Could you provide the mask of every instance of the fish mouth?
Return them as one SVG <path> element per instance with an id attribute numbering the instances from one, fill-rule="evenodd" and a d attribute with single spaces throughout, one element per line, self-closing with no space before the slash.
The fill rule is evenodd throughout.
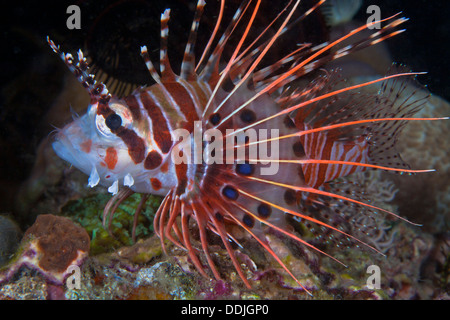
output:
<path id="1" fill-rule="evenodd" d="M 57 155 L 67 161 L 68 161 L 67 158 L 69 158 L 69 155 L 73 157 L 73 152 L 71 151 L 75 149 L 71 141 L 61 132 L 59 132 L 56 136 L 55 140 L 52 142 L 52 146 Z"/>
<path id="2" fill-rule="evenodd" d="M 59 157 L 68 162 L 80 170 L 84 172 L 86 171 L 85 168 L 86 159 L 83 159 L 82 154 L 75 146 L 71 140 L 61 131 L 56 135 L 55 139 L 52 143 L 52 147 L 55 152 Z"/>

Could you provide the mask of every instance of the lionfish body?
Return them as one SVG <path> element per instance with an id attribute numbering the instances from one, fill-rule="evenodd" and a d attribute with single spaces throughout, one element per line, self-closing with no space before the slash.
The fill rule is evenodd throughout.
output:
<path id="1" fill-rule="evenodd" d="M 250 234 L 295 278 L 271 248 L 264 235 L 265 228 L 269 227 L 328 256 L 325 252 L 302 239 L 287 228 L 285 216 L 289 215 L 334 231 L 352 240 L 361 242 L 339 226 L 330 225 L 300 209 L 299 203 L 324 203 L 322 198 L 332 198 L 383 211 L 368 204 L 329 192 L 325 187 L 327 182 L 369 168 L 408 172 L 393 147 L 397 133 L 422 102 L 414 97 L 399 103 L 395 95 L 403 87 L 398 78 L 408 74 L 393 74 L 371 82 L 384 84 L 378 95 L 360 97 L 349 93 L 370 83 L 342 89 L 333 89 L 334 72 L 325 73 L 307 86 L 295 85 L 298 79 L 329 61 L 384 40 L 398 33 L 394 28 L 406 20 L 395 18 L 385 27 L 369 38 L 330 54 L 330 48 L 367 27 L 362 27 L 334 42 L 315 47 L 304 45 L 269 66 L 260 66 L 262 58 L 281 40 L 285 31 L 293 28 L 324 1 L 296 19 L 292 19 L 299 2 L 291 3 L 270 24 L 277 25 L 275 34 L 266 37 L 267 29 L 247 48 L 244 43 L 259 8 L 260 1 L 244 1 L 220 39 L 215 38 L 225 8 L 223 0 L 216 27 L 199 62 L 195 64 L 194 49 L 197 30 L 205 2 L 199 0 L 179 75 L 172 71 L 167 54 L 169 9 L 161 16 L 161 42 L 159 72 L 154 67 L 144 46 L 141 51 L 145 63 L 156 84 L 140 89 L 121 99 L 109 93 L 104 84 L 96 82 L 90 73 L 84 56 L 79 50 L 77 65 L 70 54 L 63 54 L 50 39 L 50 44 L 89 91 L 92 99 L 88 112 L 59 131 L 53 146 L 58 155 L 89 175 L 89 186 L 104 185 L 115 195 L 105 208 L 104 219 L 112 218 L 115 208 L 133 192 L 165 196 L 154 219 L 154 226 L 163 246 L 165 237 L 186 251 L 201 274 L 206 275 L 191 238 L 189 219 L 194 219 L 198 227 L 202 251 L 214 276 L 219 279 L 220 274 L 208 252 L 207 231 L 212 231 L 220 237 L 240 277 L 250 287 L 232 247 L 234 238 L 227 226 L 238 225 Z M 244 23 L 245 29 L 229 61 L 223 63 L 221 55 L 235 26 Z"/>

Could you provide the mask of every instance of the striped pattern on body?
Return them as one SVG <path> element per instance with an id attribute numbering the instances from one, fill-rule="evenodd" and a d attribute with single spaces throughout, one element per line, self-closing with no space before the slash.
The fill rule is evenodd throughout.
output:
<path id="1" fill-rule="evenodd" d="M 366 164 L 370 163 L 369 154 L 368 155 L 369 147 L 367 142 L 364 138 L 349 142 L 341 142 L 330 139 L 326 133 L 318 133 L 302 136 L 301 141 L 306 153 L 307 159 L 330 160 L 353 162 Z M 324 184 L 337 178 L 346 176 L 353 173 L 363 171 L 365 168 L 351 165 L 321 164 L 306 163 L 302 165 L 305 181 L 311 187 L 316 188 Z"/>
<path id="2" fill-rule="evenodd" d="M 126 102 L 132 102 L 133 116 L 136 121 L 147 121 L 150 129 L 147 137 L 143 137 L 156 147 L 155 150 L 162 156 L 168 155 L 174 143 L 173 130 L 180 129 L 185 129 L 193 133 L 194 122 L 200 120 L 201 115 L 204 106 L 211 93 L 209 84 L 183 81 L 179 81 L 155 85 L 136 93 L 130 97 L 126 97 Z"/>

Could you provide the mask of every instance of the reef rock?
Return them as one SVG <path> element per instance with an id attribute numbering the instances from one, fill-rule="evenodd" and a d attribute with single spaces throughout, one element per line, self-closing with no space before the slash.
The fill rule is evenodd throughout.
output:
<path id="1" fill-rule="evenodd" d="M 47 281 L 54 284 L 61 285 L 67 276 L 72 272 L 71 267 L 73 265 L 80 266 L 84 259 L 88 256 L 90 241 L 88 234 L 84 229 L 73 223 L 70 219 L 50 214 L 39 215 L 35 223 L 26 231 L 22 240 L 18 255 L 0 276 L 0 282 L 8 281 L 23 265 L 42 274 Z"/>

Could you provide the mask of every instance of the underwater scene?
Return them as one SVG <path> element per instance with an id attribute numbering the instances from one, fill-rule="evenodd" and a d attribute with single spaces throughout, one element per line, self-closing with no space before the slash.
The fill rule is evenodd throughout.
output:
<path id="1" fill-rule="evenodd" d="M 446 1 L 326 0 L 137 0 L 89 1 L 20 1 L 1 5 L 2 23 L 0 129 L 0 300 L 450 300 L 450 86 L 445 82 L 450 68 L 450 3 Z"/>

